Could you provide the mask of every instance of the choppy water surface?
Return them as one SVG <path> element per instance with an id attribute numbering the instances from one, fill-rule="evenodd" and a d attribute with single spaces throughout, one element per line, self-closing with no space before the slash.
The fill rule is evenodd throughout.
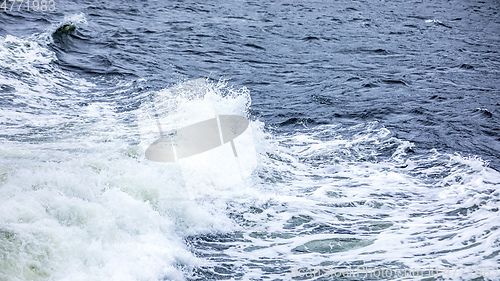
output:
<path id="1" fill-rule="evenodd" d="M 389 277 L 395 280 L 471 280 L 494 280 L 500 278 L 499 190 L 500 178 L 499 4 L 495 1 L 238 1 L 234 2 L 156 1 L 56 2 L 56 11 L 0 11 L 0 279 L 5 280 L 346 280 L 387 280 L 372 270 L 426 270 L 423 276 Z M 154 132 L 158 117 L 165 128 L 174 128 L 209 118 L 216 114 L 245 115 L 251 122 L 247 133 L 235 142 L 240 156 L 234 159 L 229 144 L 180 163 L 154 163 L 144 157 L 148 129 Z M 330 276 L 348 268 L 373 272 L 350 276 Z M 181 83 L 208 76 L 207 84 L 196 87 Z M 67 34 L 57 29 L 72 22 L 77 28 Z M 154 100 L 157 106 L 145 112 L 145 105 Z"/>

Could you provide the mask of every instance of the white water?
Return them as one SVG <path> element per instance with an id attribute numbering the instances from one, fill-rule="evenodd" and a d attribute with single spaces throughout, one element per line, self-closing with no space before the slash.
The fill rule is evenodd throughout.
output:
<path id="1" fill-rule="evenodd" d="M 182 239 L 185 235 L 232 230 L 236 226 L 221 212 L 225 207 L 224 200 L 204 199 L 177 202 L 168 197 L 159 203 L 160 196 L 184 184 L 185 180 L 177 168 L 148 161 L 144 158 L 141 147 L 128 141 L 136 137 L 136 143 L 140 140 L 137 125 L 126 123 L 114 111 L 114 103 L 93 103 L 79 107 L 74 105 L 93 84 L 83 80 L 61 75 L 61 71 L 49 64 L 55 56 L 42 45 L 32 41 L 9 37 L 2 40 L 1 57 L 15 58 L 2 65 L 16 72 L 24 68 L 28 74 L 20 79 L 2 77 L 2 82 L 15 88 L 11 95 L 15 100 L 1 111 L 0 119 L 4 133 L 11 137 L 2 139 L 0 153 L 0 280 L 153 280 L 159 278 L 183 280 L 184 271 L 202 262 L 190 253 Z M 243 92 L 223 100 L 223 105 L 242 115 L 247 107 L 237 105 L 247 93 Z M 65 83 L 80 84 L 79 92 L 66 92 Z M 194 182 L 204 184 L 206 175 L 200 174 Z M 187 99 L 183 102 L 196 105 L 199 101 Z M 38 86 L 31 86 L 33 80 Z M 131 112 L 132 117 L 139 113 Z M 230 189 L 224 188 L 226 194 Z"/>
<path id="2" fill-rule="evenodd" d="M 266 275 L 287 280 L 291 278 L 290 268 L 314 268 L 325 265 L 338 267 L 356 265 L 414 268 L 469 265 L 498 266 L 500 244 L 498 211 L 500 175 L 480 160 L 430 151 L 424 155 L 407 154 L 411 144 L 390 137 L 389 131 L 374 122 L 351 127 L 323 126 L 282 134 L 265 134 L 259 121 L 252 121 L 246 143 L 237 143 L 238 147 L 255 147 L 241 152 L 237 170 L 254 171 L 235 179 L 234 174 L 217 167 L 212 163 L 229 163 L 230 147 L 223 147 L 179 164 L 157 164 L 144 159 L 144 132 L 139 133 L 142 124 L 129 117 L 144 118 L 142 110 L 118 114 L 112 101 L 77 105 L 95 86 L 90 82 L 72 77 L 49 63 L 56 58 L 42 43 L 10 37 L 1 39 L 2 67 L 26 74 L 19 77 L 0 76 L 1 82 L 16 89 L 4 96 L 14 101 L 1 108 L 0 125 L 3 135 L 0 150 L 0 280 L 185 280 L 198 267 L 210 272 L 222 264 L 211 256 L 223 255 L 228 258 L 245 280 Z M 174 97 L 177 107 L 171 124 L 189 124 L 217 113 L 246 115 L 251 101 L 248 91 L 232 89 L 223 84 L 210 84 L 201 95 L 194 97 L 182 91 Z M 223 250 L 208 246 L 197 248 L 184 240 L 209 234 L 216 235 L 239 233 Z M 196 195 L 177 201 L 176 193 L 186 188 Z M 209 253 L 209 257 L 196 257 L 199 252 Z"/>
<path id="3" fill-rule="evenodd" d="M 498 172 L 486 167 L 481 160 L 431 152 L 427 155 L 418 157 L 406 157 L 404 151 L 409 144 L 388 137 L 388 131 L 374 123 L 357 127 L 323 126 L 285 137 L 280 137 L 281 149 L 267 166 L 275 173 L 285 175 L 281 183 L 275 184 L 276 195 L 273 199 L 273 207 L 260 214 L 248 216 L 249 220 L 258 222 L 252 231 L 268 237 L 277 236 L 281 239 L 254 239 L 250 233 L 251 245 L 263 248 L 252 252 L 256 256 L 277 257 L 282 255 L 298 268 L 311 268 L 329 265 L 340 267 L 364 265 L 373 268 L 391 267 L 395 268 L 408 267 L 413 269 L 473 265 L 485 267 L 497 267 L 500 236 L 498 231 L 500 216 L 498 210 L 500 177 Z M 387 159 L 378 161 L 377 156 L 382 148 L 391 148 L 393 155 Z M 350 131 L 358 132 L 351 137 L 346 138 Z M 360 241 L 345 242 L 354 238 Z"/>

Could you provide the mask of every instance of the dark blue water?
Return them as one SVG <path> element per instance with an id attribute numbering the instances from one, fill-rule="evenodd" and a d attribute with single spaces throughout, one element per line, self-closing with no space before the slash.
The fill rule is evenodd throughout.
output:
<path id="1" fill-rule="evenodd" d="M 260 152 L 265 159 L 257 177 L 265 185 L 301 190 L 298 194 L 309 194 L 314 188 L 356 174 L 359 178 L 338 185 L 352 187 L 392 183 L 389 179 L 363 182 L 373 174 L 345 170 L 352 166 L 377 165 L 374 174 L 382 174 L 388 171 L 407 176 L 419 187 L 438 188 L 463 184 L 491 198 L 471 203 L 466 198 L 480 198 L 469 193 L 452 202 L 458 205 L 448 210 L 434 197 L 430 199 L 409 195 L 403 201 L 423 200 L 422 209 L 403 210 L 402 214 L 459 212 L 461 203 L 468 202 L 464 208 L 485 208 L 484 218 L 498 215 L 498 184 L 496 176 L 487 176 L 477 171 L 485 169 L 491 173 L 500 170 L 500 6 L 499 1 L 233 1 L 80 1 L 55 2 L 56 11 L 0 11 L 0 38 L 4 45 L 0 63 L 0 106 L 3 116 L 0 122 L 0 144 L 50 143 L 59 139 L 69 139 L 87 143 L 94 135 L 106 138 L 109 134 L 80 128 L 105 116 L 115 116 L 118 125 L 136 123 L 135 111 L 149 98 L 146 94 L 170 87 L 182 81 L 203 77 L 213 80 L 225 79 L 230 86 L 241 92 L 247 89 L 252 101 L 247 113 L 251 120 L 262 122 L 264 130 L 283 151 L 275 152 L 267 146 Z M 308 267 L 307 262 L 289 258 L 304 251 L 298 246 L 283 256 L 283 264 L 260 263 L 237 247 L 260 237 L 257 233 L 267 222 L 265 218 L 255 218 L 257 232 L 243 215 L 249 210 L 274 217 L 294 236 L 322 233 L 340 233 L 357 237 L 364 235 L 362 230 L 329 226 L 311 214 L 296 213 L 296 208 L 278 201 L 249 207 L 248 202 L 227 206 L 228 218 L 245 229 L 234 232 L 215 228 L 212 234 L 180 234 L 194 255 L 213 262 L 182 271 L 191 279 L 258 278 L 259 274 L 287 280 L 291 266 Z M 26 177 L 15 173 L 17 158 L 8 153 L 3 156 L 0 185 L 9 183 L 9 176 L 21 178 Z M 472 238 L 495 253 L 489 260 L 498 263 L 499 239 L 475 233 Z M 124 139 L 131 148 L 138 143 L 137 134 L 123 134 L 106 140 Z M 39 280 L 52 276 L 61 281 L 71 275 L 55 270 L 40 275 Z M 432 255 L 449 249 L 431 241 L 433 252 L 413 255 Z M 329 217 L 341 205 L 329 205 L 318 216 Z M 60 27 L 73 22 L 77 29 L 67 33 L 55 31 Z M 395 208 L 398 195 L 381 192 L 376 200 L 394 196 Z M 270 232 L 263 238 L 279 243 L 278 234 Z M 487 231 L 497 230 L 498 224 L 488 219 Z M 290 218 L 278 218 L 281 208 L 290 213 Z M 347 196 L 355 205 L 374 194 L 362 199 Z M 463 180 L 467 175 L 475 175 L 481 180 Z M 0 221 L 0 229 L 11 222 L 5 218 Z M 101 113 L 84 115 L 90 107 Z M 472 223 L 482 219 L 467 217 L 463 221 Z M 225 250 L 226 259 L 213 258 Z M 442 221 L 442 217 L 430 219 L 436 224 Z M 316 184 L 304 183 L 302 176 Z M 395 180 L 395 186 L 408 186 Z M 413 257 L 407 267 L 419 260 Z M 426 210 L 425 201 L 434 206 Z M 383 257 L 384 264 L 394 264 Z M 230 239 L 223 233 L 234 233 Z M 232 255 L 228 248 L 240 253 Z M 394 166 L 386 168 L 385 161 Z M 372 219 L 383 220 L 375 215 Z"/>

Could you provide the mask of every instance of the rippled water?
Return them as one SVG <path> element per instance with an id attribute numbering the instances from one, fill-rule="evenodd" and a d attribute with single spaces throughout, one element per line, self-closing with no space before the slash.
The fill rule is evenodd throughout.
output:
<path id="1" fill-rule="evenodd" d="M 496 280 L 500 273 L 499 199 L 500 174 L 499 5 L 497 1 L 260 1 L 212 2 L 149 1 L 56 3 L 56 11 L 0 11 L 0 280 L 310 280 L 378 280 L 388 278 L 370 274 L 331 277 L 335 270 L 438 270 L 435 275 L 391 278 L 397 280 L 417 279 Z M 166 128 L 178 128 L 218 114 L 244 115 L 251 121 L 248 132 L 235 140 L 238 157 L 234 158 L 229 144 L 176 164 L 148 162 L 143 151 L 154 138 L 157 120 Z M 190 80 L 208 76 L 207 82 L 194 87 Z M 76 30 L 62 33 L 59 28 L 72 23 Z M 154 99 L 156 107 L 146 107 Z"/>

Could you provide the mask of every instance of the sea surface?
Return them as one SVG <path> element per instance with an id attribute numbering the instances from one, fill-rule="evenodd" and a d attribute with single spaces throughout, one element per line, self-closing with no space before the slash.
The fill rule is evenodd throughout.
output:
<path id="1" fill-rule="evenodd" d="M 500 1 L 453 0 L 275 1 L 166 1 L 150 0 L 132 1 L 56 0 L 25 3 L 5 1 L 0 10 L 0 280 L 464 280 L 500 280 Z M 160 135 L 159 128 L 172 131 L 222 114 L 246 116 L 251 125 L 233 142 L 173 163 L 158 163 L 145 158 L 145 149 Z"/>

